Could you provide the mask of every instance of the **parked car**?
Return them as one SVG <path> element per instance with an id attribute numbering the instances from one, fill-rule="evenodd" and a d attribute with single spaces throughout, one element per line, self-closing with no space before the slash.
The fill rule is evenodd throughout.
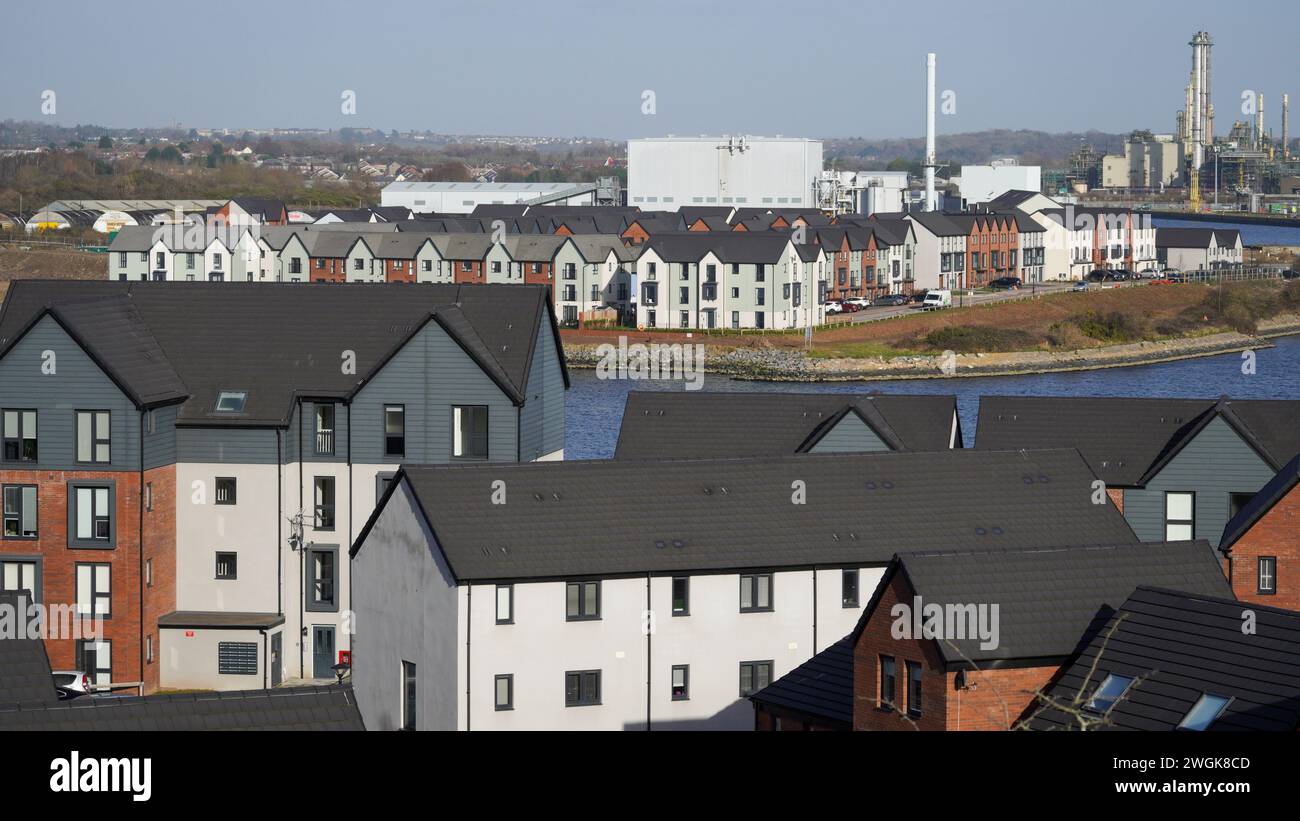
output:
<path id="1" fill-rule="evenodd" d="M 1117 282 L 1124 281 L 1130 277 L 1126 272 L 1118 270 L 1100 269 L 1095 269 L 1086 276 L 1088 282 Z"/>
<path id="2" fill-rule="evenodd" d="M 854 313 L 862 310 L 862 306 L 856 302 L 846 301 L 841 303 L 842 311 L 849 313 Z"/>
<path id="3" fill-rule="evenodd" d="M 863 308 L 870 307 L 872 303 L 871 300 L 865 297 L 853 297 L 843 301 L 846 304 L 851 304 L 855 305 L 859 308 Z"/>
<path id="4" fill-rule="evenodd" d="M 1071 289 L 1072 292 L 1085 292 L 1091 289 L 1088 280 L 1082 280 L 1075 283 Z"/>
<path id="5" fill-rule="evenodd" d="M 1003 289 L 1012 290 L 1020 288 L 1022 283 L 1021 278 L 1009 276 L 995 279 L 989 283 L 989 287 L 996 289 Z"/>
<path id="6" fill-rule="evenodd" d="M 939 309 L 951 307 L 952 303 L 951 294 L 951 290 L 932 290 L 927 293 L 922 305 L 923 308 L 927 310 Z"/>
<path id="7" fill-rule="evenodd" d="M 1177 271 L 1167 272 L 1166 279 L 1171 283 L 1175 283 L 1175 284 L 1187 282 L 1187 276 L 1185 273 Z"/>
<path id="8" fill-rule="evenodd" d="M 845 311 L 844 306 L 839 300 L 828 300 L 825 305 L 825 312 L 828 314 L 836 314 Z"/>
<path id="9" fill-rule="evenodd" d="M 912 294 L 911 299 L 912 303 L 922 303 L 927 295 L 929 289 L 922 289 L 924 290 L 917 291 Z"/>
<path id="10" fill-rule="evenodd" d="M 900 306 L 909 304 L 911 298 L 904 294 L 889 294 L 876 298 L 872 303 L 873 306 Z"/>
<path id="11" fill-rule="evenodd" d="M 1300 270 L 1287 270 L 1282 272 L 1282 278 L 1288 280 L 1300 279 Z"/>
<path id="12" fill-rule="evenodd" d="M 82 671 L 53 671 L 52 675 L 53 683 L 56 689 L 59 700 L 68 700 L 88 695 L 92 692 L 88 675 Z"/>

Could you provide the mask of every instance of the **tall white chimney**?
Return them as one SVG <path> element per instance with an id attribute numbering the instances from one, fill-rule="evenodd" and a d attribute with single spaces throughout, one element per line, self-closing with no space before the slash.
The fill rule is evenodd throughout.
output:
<path id="1" fill-rule="evenodd" d="M 936 151 L 935 144 L 935 103 L 936 81 L 936 53 L 927 53 L 926 138 L 925 171 L 925 211 L 933 211 L 937 208 L 935 185 Z"/>

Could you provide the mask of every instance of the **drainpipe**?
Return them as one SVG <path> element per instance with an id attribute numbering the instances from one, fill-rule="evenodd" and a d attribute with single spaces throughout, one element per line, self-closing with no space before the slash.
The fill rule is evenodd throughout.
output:
<path id="1" fill-rule="evenodd" d="M 263 689 L 269 689 L 268 685 L 269 665 L 270 660 L 269 657 L 268 636 L 265 628 L 259 628 L 259 632 L 263 639 Z"/>
<path id="2" fill-rule="evenodd" d="M 283 580 L 282 551 L 284 539 L 282 530 L 283 520 L 283 475 L 284 461 L 283 440 L 281 432 L 277 427 L 276 433 L 277 449 L 277 511 L 276 515 L 277 533 L 277 614 L 283 616 Z"/>
<path id="3" fill-rule="evenodd" d="M 466 732 L 470 731 L 472 727 L 471 722 L 471 672 L 472 614 L 472 591 L 473 587 L 472 582 L 467 584 L 466 639 L 466 701 L 465 705 L 466 721 Z"/>
<path id="4" fill-rule="evenodd" d="M 145 622 L 144 589 L 145 561 L 144 557 L 145 543 L 143 524 L 145 479 L 143 441 L 146 429 L 145 414 L 149 411 L 141 411 L 140 418 L 139 473 L 138 506 L 139 565 L 138 584 L 140 606 L 139 621 L 139 658 L 140 681 L 145 681 L 145 667 L 147 662 L 145 652 Z M 143 695 L 143 683 L 139 694 Z"/>
<path id="5" fill-rule="evenodd" d="M 646 627 L 646 656 L 647 660 L 646 671 L 646 705 L 647 731 L 651 731 L 651 716 L 652 693 L 651 685 L 652 677 L 652 632 L 650 628 L 653 624 L 652 620 Z M 653 620 L 653 613 L 651 607 L 651 575 L 647 572 L 646 581 L 646 611 Z"/>
<path id="6" fill-rule="evenodd" d="M 299 646 L 300 678 L 305 679 L 305 639 L 307 635 L 307 628 L 305 624 L 305 549 L 307 541 L 305 537 L 306 523 L 304 511 L 303 484 L 304 480 L 303 441 L 303 411 L 301 399 L 297 403 L 299 422 L 297 459 L 299 467 L 298 493 L 299 497 L 299 512 L 302 516 L 302 538 L 298 549 L 299 557 L 299 580 L 298 587 L 300 603 L 297 615 L 299 620 Z"/>
<path id="7" fill-rule="evenodd" d="M 817 570 L 816 564 L 812 567 L 813 597 L 812 620 L 813 640 L 812 655 L 816 655 L 818 651 L 817 640 L 818 595 Z"/>

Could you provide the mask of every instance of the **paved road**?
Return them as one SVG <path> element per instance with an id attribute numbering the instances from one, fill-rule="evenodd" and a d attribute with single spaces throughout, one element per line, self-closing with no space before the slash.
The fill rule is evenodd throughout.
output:
<path id="1" fill-rule="evenodd" d="M 961 307 L 984 304 L 1022 298 L 1035 294 L 1058 293 L 1069 290 L 1074 284 L 1072 281 L 1062 283 L 1042 283 L 1026 286 L 1018 290 L 1009 291 L 1003 290 L 991 292 L 980 291 L 968 296 L 954 296 L 953 307 Z M 918 302 L 910 305 L 895 307 L 868 307 L 858 312 L 845 315 L 850 317 L 852 323 L 863 323 L 905 315 L 921 310 Z"/>

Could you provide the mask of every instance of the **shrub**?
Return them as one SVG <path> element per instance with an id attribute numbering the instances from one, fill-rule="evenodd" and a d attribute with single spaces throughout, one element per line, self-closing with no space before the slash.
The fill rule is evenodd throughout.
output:
<path id="1" fill-rule="evenodd" d="M 1113 311 L 1103 314 L 1090 311 L 1084 315 L 1075 317 L 1071 320 L 1084 335 L 1104 342 L 1119 343 L 1138 341 L 1146 337 L 1146 317 L 1121 311 Z"/>
<path id="2" fill-rule="evenodd" d="M 924 338 L 926 346 L 938 350 L 951 350 L 957 353 L 1003 352 L 1031 349 L 1038 346 L 1039 340 L 1033 335 L 1022 330 L 980 325 L 973 326 L 954 326 L 937 329 L 928 333 Z"/>

